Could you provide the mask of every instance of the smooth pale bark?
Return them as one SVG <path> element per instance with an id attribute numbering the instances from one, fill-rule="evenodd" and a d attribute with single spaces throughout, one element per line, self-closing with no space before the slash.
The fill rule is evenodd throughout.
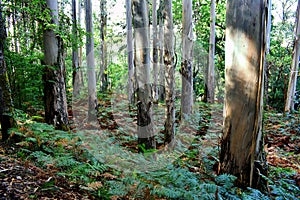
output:
<path id="1" fill-rule="evenodd" d="M 133 0 L 133 9 L 135 48 L 134 63 L 135 61 L 135 74 L 137 85 L 137 108 L 138 112 L 137 116 L 138 132 L 138 141 L 139 145 L 144 145 L 144 148 L 149 149 L 156 148 L 156 144 L 154 136 L 153 122 L 152 109 L 151 94 L 150 75 L 150 49 L 149 26 L 149 20 L 148 15 L 147 4 L 146 0 Z"/>
<path id="2" fill-rule="evenodd" d="M 133 38 L 132 19 L 132 4 L 131 0 L 126 0 L 126 15 L 127 33 L 127 50 L 128 56 L 127 54 L 128 68 L 128 97 L 129 105 L 133 105 L 134 103 L 134 79 L 134 67 L 133 48 Z"/>
<path id="3" fill-rule="evenodd" d="M 246 0 L 227 0 L 226 26 L 225 67 L 225 96 L 224 119 L 224 125 L 223 134 L 221 142 L 220 163 L 220 173 L 228 173 L 237 176 L 239 185 L 254 187 L 259 187 L 265 185 L 264 180 L 260 177 L 260 173 L 266 175 L 265 160 L 263 153 L 262 132 L 262 125 L 264 70 L 263 68 L 264 64 L 266 39 L 266 21 L 265 11 L 268 6 L 264 4 L 264 0 L 256 0 L 252 1 Z"/>
<path id="4" fill-rule="evenodd" d="M 164 61 L 165 69 L 166 91 L 166 110 L 165 135 L 164 140 L 165 144 L 169 144 L 173 145 L 173 143 L 175 136 L 175 86 L 174 51 L 174 38 L 173 25 L 172 4 L 172 0 L 165 0 L 164 3 L 165 8 L 164 9 Z"/>
<path id="5" fill-rule="evenodd" d="M 183 0 L 183 29 L 182 38 L 183 42 L 182 53 L 183 57 L 182 59 L 181 70 L 180 70 L 182 78 L 181 101 L 181 115 L 183 118 L 188 115 L 192 114 L 193 98 L 193 38 L 193 29 L 192 6 L 192 0 Z"/>
<path id="6" fill-rule="evenodd" d="M 209 64 L 207 72 L 207 102 L 210 103 L 214 103 L 215 93 L 215 49 L 215 5 L 215 0 L 211 0 L 210 15 L 210 33 L 209 52 Z"/>
<path id="7" fill-rule="evenodd" d="M 45 115 L 45 121 L 49 124 L 53 124 L 56 128 L 61 129 L 67 129 L 68 123 L 67 101 L 66 96 L 65 79 L 64 75 L 65 69 L 64 63 L 63 48 L 63 42 L 61 38 L 55 34 L 53 29 L 49 28 L 44 30 L 43 43 L 44 41 L 44 61 L 45 65 L 43 77 L 44 87 L 44 93 Z M 47 0 L 47 6 L 50 10 L 51 20 L 54 25 L 59 26 L 58 19 L 58 5 L 57 0 Z"/>
<path id="8" fill-rule="evenodd" d="M 95 121 L 96 119 L 96 114 L 98 102 L 97 100 L 96 89 L 96 79 L 95 68 L 94 47 L 93 29 L 92 10 L 92 4 L 91 0 L 86 0 L 85 3 L 86 30 L 87 34 L 86 39 L 86 54 L 87 64 L 88 84 L 88 120 L 91 121 Z"/>
<path id="9" fill-rule="evenodd" d="M 81 19 L 82 17 L 81 18 L 82 12 L 82 6 L 83 8 L 82 4 L 82 0 L 78 0 L 78 27 L 81 28 Z M 78 58 L 79 66 L 82 66 L 82 54 L 83 54 L 82 50 L 82 46 L 80 44 L 79 49 L 79 53 Z M 81 78 L 82 84 L 83 86 L 83 78 L 82 80 Z M 80 74 L 82 75 L 82 73 Z M 82 78 L 82 76 L 80 77 Z"/>
<path id="10" fill-rule="evenodd" d="M 158 39 L 157 20 L 157 0 L 152 0 L 152 17 L 153 23 L 152 21 L 153 33 L 153 95 L 154 101 L 157 101 L 158 99 L 158 47 Z"/>
<path id="11" fill-rule="evenodd" d="M 101 0 L 100 3 L 100 13 L 101 11 L 100 20 L 100 90 L 103 92 L 107 90 L 108 85 L 107 74 L 106 69 L 107 71 L 107 55 L 106 38 L 107 20 L 107 9 L 106 11 L 107 0 Z"/>
<path id="12" fill-rule="evenodd" d="M 14 123 L 13 112 L 13 106 L 10 87 L 7 72 L 6 65 L 4 57 L 4 49 L 6 36 L 5 21 L 3 17 L 2 16 L 2 4 L 1 0 L 0 1 L 0 120 L 2 136 L 2 140 L 4 141 L 8 139 L 8 129 L 12 127 Z"/>
<path id="13" fill-rule="evenodd" d="M 160 1 L 158 16 L 159 22 L 159 67 L 160 65 L 159 74 L 159 100 L 161 101 L 165 101 L 165 75 L 164 56 L 164 32 L 163 13 L 163 8 L 164 8 L 163 4 L 163 0 Z"/>
<path id="14" fill-rule="evenodd" d="M 288 88 L 286 96 L 285 106 L 284 110 L 285 112 L 289 112 L 294 111 L 295 97 L 297 82 L 297 78 L 299 65 L 300 47 L 299 39 L 300 33 L 300 0 L 298 0 L 297 12 L 296 17 L 295 39 L 294 44 L 293 57 L 292 62 Z"/>

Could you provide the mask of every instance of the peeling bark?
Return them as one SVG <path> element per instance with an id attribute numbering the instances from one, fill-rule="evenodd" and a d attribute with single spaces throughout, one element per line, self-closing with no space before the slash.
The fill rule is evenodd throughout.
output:
<path id="1" fill-rule="evenodd" d="M 174 51 L 174 38 L 173 25 L 172 4 L 172 0 L 166 0 L 164 6 L 165 6 L 164 11 L 164 61 L 165 69 L 166 91 L 166 109 L 165 136 L 164 140 L 165 144 L 173 143 L 175 136 L 175 86 Z"/>
<path id="2" fill-rule="evenodd" d="M 152 109 L 152 104 L 150 78 L 150 50 L 149 27 L 149 22 L 147 4 L 146 0 L 133 0 L 133 16 L 134 22 L 135 50 L 134 61 L 135 69 L 135 74 L 137 86 L 137 106 L 138 114 L 137 112 L 138 136 L 138 141 L 139 145 L 144 145 L 144 148 L 149 149 L 156 149 L 156 144 L 154 136 Z"/>
<path id="3" fill-rule="evenodd" d="M 224 125 L 223 134 L 221 142 L 220 161 L 220 172 L 232 174 L 238 177 L 238 181 L 239 185 L 247 187 L 248 186 L 257 188 L 266 186 L 264 181 L 260 178 L 260 174 L 266 174 L 267 170 L 263 152 L 262 123 L 264 71 L 265 48 L 266 42 L 266 21 L 265 10 L 266 6 L 263 0 L 248 1 L 244 0 L 239 1 L 229 0 L 227 3 L 227 14 L 226 21 L 227 25 L 226 32 L 226 43 L 225 50 L 226 54 L 225 69 L 225 96 L 224 119 Z"/>
<path id="4" fill-rule="evenodd" d="M 182 118 L 186 115 L 190 115 L 192 113 L 193 99 L 193 39 L 194 41 L 193 35 L 193 31 L 192 4 L 192 0 L 184 0 L 183 3 L 183 33 L 182 38 L 183 42 L 182 55 L 183 55 L 180 73 L 181 73 L 182 78 L 181 101 L 181 108 Z"/>
<path id="5" fill-rule="evenodd" d="M 68 123 L 67 101 L 66 97 L 65 78 L 65 71 L 63 51 L 63 42 L 61 38 L 55 34 L 54 29 L 44 29 L 44 61 L 45 65 L 43 77 L 44 87 L 44 94 L 45 116 L 45 121 L 49 124 L 53 125 L 59 129 L 67 129 Z M 51 20 L 54 25 L 58 26 L 58 6 L 57 1 L 47 0 L 47 6 L 50 10 Z"/>

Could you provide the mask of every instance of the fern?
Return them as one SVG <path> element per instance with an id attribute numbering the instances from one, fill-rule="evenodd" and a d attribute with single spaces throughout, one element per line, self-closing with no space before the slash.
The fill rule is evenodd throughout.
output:
<path id="1" fill-rule="evenodd" d="M 229 189 L 233 187 L 234 185 L 234 181 L 238 178 L 234 176 L 229 174 L 223 174 L 219 176 L 215 179 L 215 180 L 217 184 L 223 186 L 225 188 Z"/>
<path id="2" fill-rule="evenodd" d="M 32 153 L 31 152 L 30 157 L 31 157 L 35 158 L 38 164 L 43 167 L 47 166 L 49 164 L 53 164 L 54 162 L 54 161 L 53 157 L 52 157 L 41 151 L 36 151 Z"/>
<path id="3" fill-rule="evenodd" d="M 108 181 L 107 184 L 108 182 L 109 189 L 108 194 L 113 195 L 121 196 L 122 197 L 126 195 L 127 193 L 128 195 L 129 189 L 130 191 L 129 186 L 125 185 L 122 181 Z"/>
<path id="4" fill-rule="evenodd" d="M 64 155 L 61 155 L 55 158 L 55 165 L 58 167 L 67 169 L 68 168 L 73 167 L 79 164 L 73 157 L 72 155 L 68 154 Z"/>
<path id="5" fill-rule="evenodd" d="M 244 193 L 243 192 L 243 196 L 242 194 L 243 199 L 248 200 L 266 200 L 270 199 L 270 198 L 259 191 L 259 190 L 248 187 L 247 189 L 248 191 Z"/>

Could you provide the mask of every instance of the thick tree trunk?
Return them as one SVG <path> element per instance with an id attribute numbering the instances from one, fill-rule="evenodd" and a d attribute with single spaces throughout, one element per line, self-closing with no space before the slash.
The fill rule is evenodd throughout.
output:
<path id="1" fill-rule="evenodd" d="M 152 0 L 152 17 L 153 23 L 152 21 L 153 33 L 153 95 L 154 101 L 158 101 L 158 43 L 157 24 L 157 0 Z"/>
<path id="2" fill-rule="evenodd" d="M 107 12 L 106 10 L 107 0 L 101 0 L 100 3 L 100 9 L 101 13 L 100 22 L 100 42 L 101 40 L 100 47 L 100 90 L 103 92 L 107 90 L 108 85 L 107 74 L 106 69 L 107 71 L 107 57 L 106 38 L 107 19 Z"/>
<path id="3" fill-rule="evenodd" d="M 6 65 L 4 57 L 4 50 L 6 35 L 5 25 L 5 21 L 3 17 L 2 16 L 2 1 L 0 0 L 0 120 L 2 136 L 2 140 L 4 141 L 8 139 L 8 129 L 12 127 L 14 123 L 13 112 L 13 105 L 11 95 L 11 91 L 10 89 L 8 77 L 6 69 Z"/>
<path id="4" fill-rule="evenodd" d="M 61 38 L 55 34 L 54 29 L 44 29 L 44 58 L 45 68 L 43 76 L 44 86 L 44 92 L 45 114 L 45 121 L 49 124 L 53 124 L 56 128 L 61 129 L 67 129 L 68 122 L 67 101 L 66 97 L 65 78 L 64 76 L 65 70 L 63 52 L 63 42 Z M 52 23 L 58 26 L 58 6 L 57 1 L 51 0 L 47 0 L 47 6 L 51 11 Z"/>
<path id="5" fill-rule="evenodd" d="M 172 4 L 172 0 L 165 0 L 164 5 L 165 7 L 164 14 L 164 57 L 165 70 L 166 90 L 166 113 L 165 132 L 165 136 L 164 140 L 165 144 L 170 143 L 172 147 L 175 136 L 175 86 L 174 51 L 174 38 L 173 25 Z"/>
<path id="6" fill-rule="evenodd" d="M 263 89 L 264 77 L 263 72 L 265 48 L 266 24 L 265 9 L 269 6 L 265 6 L 263 0 L 256 0 L 252 1 L 246 0 L 228 0 L 227 4 L 226 25 L 227 23 L 226 34 L 226 44 L 225 49 L 226 55 L 225 68 L 226 72 L 225 77 L 225 90 L 224 125 L 223 134 L 221 143 L 220 162 L 220 172 L 232 174 L 238 177 L 238 183 L 243 186 L 258 187 L 264 185 L 259 173 L 266 174 L 265 161 L 263 157 L 262 142 L 262 133 Z"/>
<path id="7" fill-rule="evenodd" d="M 127 33 L 127 48 L 128 58 L 127 56 L 128 62 L 128 99 L 130 107 L 134 104 L 134 67 L 133 48 L 133 39 L 132 20 L 132 1 L 130 0 L 126 0 L 126 15 Z"/>
<path id="8" fill-rule="evenodd" d="M 215 54 L 215 0 L 211 0 L 210 17 L 210 36 L 209 55 L 209 64 L 207 72 L 207 102 L 210 103 L 214 103 L 215 93 L 215 58 L 214 60 Z"/>
<path id="9" fill-rule="evenodd" d="M 300 36 L 300 0 L 298 0 L 297 12 L 296 17 L 295 39 L 294 46 L 293 57 L 292 62 L 290 75 L 287 93 L 286 94 L 285 106 L 284 110 L 285 112 L 289 112 L 294 111 L 295 97 L 296 88 L 297 84 L 297 78 L 299 65 L 300 47 L 299 34 Z"/>
<path id="10" fill-rule="evenodd" d="M 143 145 L 147 149 L 156 148 L 156 143 L 155 143 L 153 126 L 152 107 L 151 97 L 150 74 L 150 50 L 149 27 L 149 20 L 148 15 L 147 4 L 146 0 L 133 0 L 134 25 L 135 45 L 135 66 L 136 68 L 135 73 L 137 84 L 137 96 L 138 122 L 137 120 L 138 128 L 138 141 L 139 145 Z"/>
<path id="11" fill-rule="evenodd" d="M 193 38 L 193 27 L 192 22 L 193 24 L 192 13 L 192 0 L 183 0 L 183 33 L 182 37 L 183 43 L 182 55 L 183 55 L 181 67 L 182 85 L 181 94 L 182 92 L 181 99 L 181 116 L 184 117 L 191 114 L 192 110 L 193 102 Z"/>
<path id="12" fill-rule="evenodd" d="M 96 92 L 96 79 L 95 68 L 94 47 L 93 29 L 92 12 L 92 4 L 91 0 L 86 0 L 85 2 L 86 30 L 87 34 L 86 39 L 86 52 L 87 64 L 88 84 L 88 114 L 88 120 L 91 121 L 95 121 L 97 117 L 96 114 L 97 106 L 98 104 Z"/>

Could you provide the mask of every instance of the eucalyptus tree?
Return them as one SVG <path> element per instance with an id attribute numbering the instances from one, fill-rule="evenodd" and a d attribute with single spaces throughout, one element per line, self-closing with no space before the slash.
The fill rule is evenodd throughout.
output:
<path id="1" fill-rule="evenodd" d="M 10 89 L 5 60 L 5 55 L 4 53 L 6 36 L 5 21 L 3 17 L 2 16 L 2 1 L 0 0 L 0 120 L 2 136 L 2 140 L 4 141 L 8 139 L 8 129 L 12 127 L 14 123 L 13 112 L 13 105 L 11 95 L 11 91 Z"/>
<path id="2" fill-rule="evenodd" d="M 265 98 L 268 106 L 281 111 L 284 111 L 288 86 L 289 82 L 289 78 L 288 74 L 290 74 L 292 59 L 294 42 L 295 26 L 295 20 L 296 12 L 297 0 L 280 0 L 276 1 L 272 1 L 273 5 L 272 16 L 275 20 L 272 21 L 272 28 L 270 40 L 270 46 L 271 46 L 269 55 L 267 61 L 266 75 Z"/>
<path id="3" fill-rule="evenodd" d="M 67 128 L 68 122 L 67 102 L 66 95 L 66 87 L 64 73 L 65 72 L 64 59 L 63 40 L 55 32 L 54 28 L 57 28 L 59 25 L 58 4 L 57 0 L 47 0 L 46 3 L 50 13 L 51 19 L 50 24 L 44 24 L 43 40 L 44 48 L 44 63 L 45 65 L 43 77 L 44 87 L 44 97 L 45 117 L 45 121 L 49 124 L 53 124 L 56 128 L 63 129 Z"/>
<path id="4" fill-rule="evenodd" d="M 108 86 L 108 79 L 106 71 L 107 69 L 107 51 L 106 42 L 107 22 L 107 0 L 101 0 L 100 3 L 100 90 L 102 91 L 106 91 Z"/>
<path id="5" fill-rule="evenodd" d="M 215 21 L 216 15 L 215 17 L 216 12 L 215 11 L 216 9 L 215 0 L 211 0 L 210 15 L 210 29 L 209 56 L 209 64 L 207 72 L 207 102 L 210 103 L 214 103 L 215 95 Z"/>
<path id="6" fill-rule="evenodd" d="M 154 136 L 154 132 L 152 110 L 152 104 L 150 78 L 150 49 L 149 26 L 149 21 L 147 5 L 147 0 L 133 0 L 133 18 L 135 46 L 134 53 L 134 57 L 135 73 L 137 88 L 137 121 L 138 143 L 143 146 L 147 149 L 155 148 L 156 144 Z"/>
<path id="7" fill-rule="evenodd" d="M 72 62 L 73 74 L 72 80 L 73 90 L 73 94 L 75 97 L 79 95 L 80 91 L 80 83 L 81 81 L 79 79 L 80 75 L 79 68 L 78 45 L 78 32 L 77 17 L 76 0 L 72 0 L 72 34 L 73 38 L 72 45 Z"/>
<path id="8" fill-rule="evenodd" d="M 287 112 L 289 112 L 294 111 L 295 97 L 297 82 L 297 78 L 299 67 L 300 46 L 299 38 L 300 32 L 300 0 L 298 0 L 297 10 L 296 15 L 295 37 L 294 46 L 292 63 L 290 73 L 288 88 L 286 96 L 284 111 Z"/>
<path id="9" fill-rule="evenodd" d="M 166 103 L 166 110 L 165 135 L 164 142 L 172 145 L 172 141 L 174 141 L 175 133 L 175 83 L 174 48 L 174 36 L 173 23 L 172 4 L 172 0 L 165 0 L 164 3 L 164 65 L 165 65 L 166 95 L 165 99 Z"/>
<path id="10" fill-rule="evenodd" d="M 134 66 L 133 47 L 133 39 L 132 20 L 132 1 L 130 0 L 126 0 L 126 16 L 127 34 L 127 50 L 128 56 L 127 54 L 128 70 L 128 99 L 130 107 L 134 102 Z"/>
<path id="11" fill-rule="evenodd" d="M 163 18 L 164 5 L 163 0 L 160 0 L 158 12 L 159 28 L 158 34 L 159 34 L 159 74 L 159 87 L 158 94 L 160 102 L 165 100 L 165 72 L 164 59 L 163 54 L 164 56 L 164 16 Z"/>
<path id="12" fill-rule="evenodd" d="M 240 185 L 254 187 L 258 187 L 264 185 L 261 174 L 266 175 L 265 159 L 263 154 L 262 129 L 262 125 L 264 70 L 264 66 L 267 23 L 266 8 L 268 8 L 267 1 L 261 0 L 227 0 L 226 23 L 226 43 L 225 50 L 226 56 L 225 67 L 226 71 L 225 78 L 225 98 L 223 135 L 221 141 L 220 164 L 220 172 L 232 174 L 236 176 Z"/>
<path id="13" fill-rule="evenodd" d="M 90 0 L 85 0 L 85 11 L 86 31 L 87 32 L 86 39 L 86 54 L 87 64 L 88 84 L 88 120 L 91 121 L 96 119 L 96 113 L 98 102 L 96 92 L 96 79 L 95 68 L 94 47 L 93 23 L 92 16 L 92 1 Z"/>
<path id="14" fill-rule="evenodd" d="M 182 78 L 181 101 L 181 110 L 182 118 L 183 116 L 191 114 L 192 110 L 193 102 L 193 39 L 194 41 L 193 35 L 193 31 L 192 4 L 192 0 L 183 0 L 183 19 L 182 21 L 183 25 L 182 38 L 183 42 L 182 53 L 182 59 L 181 70 L 180 70 Z"/>
<path id="15" fill-rule="evenodd" d="M 153 39 L 153 86 L 154 100 L 157 101 L 158 99 L 158 48 L 159 50 L 158 45 L 158 38 L 157 19 L 157 0 L 152 0 L 152 19 Z"/>

